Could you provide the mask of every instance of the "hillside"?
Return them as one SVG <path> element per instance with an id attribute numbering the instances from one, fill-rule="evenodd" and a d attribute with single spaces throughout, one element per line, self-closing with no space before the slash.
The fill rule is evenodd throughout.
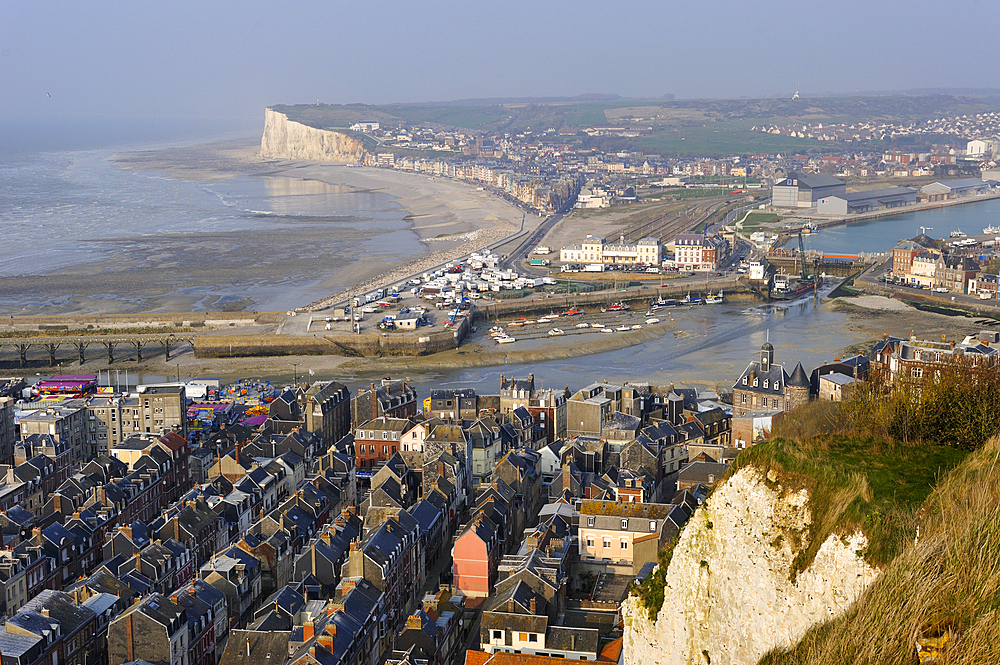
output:
<path id="1" fill-rule="evenodd" d="M 271 107 L 294 121 L 319 129 L 343 129 L 361 120 L 378 121 L 385 126 L 418 125 L 444 130 L 477 133 L 512 133 L 531 132 L 535 137 L 550 131 L 569 144 L 607 149 L 641 149 L 649 152 L 719 154 L 806 150 L 836 150 L 845 146 L 808 139 L 751 132 L 752 126 L 791 122 L 906 122 L 998 110 L 993 98 L 943 94 L 844 97 L 685 100 L 570 99 L 566 100 L 472 100 L 439 104 L 349 105 L 278 105 Z M 643 134 L 635 137 L 588 137 L 583 129 L 610 125 L 642 128 Z"/>
<path id="2" fill-rule="evenodd" d="M 771 652 L 760 661 L 764 665 L 819 665 L 829 663 L 881 664 L 917 662 L 915 646 L 917 640 L 946 636 L 946 657 L 939 662 L 955 665 L 1000 662 L 1000 551 L 1000 439 L 994 438 L 943 478 L 920 512 L 919 539 L 909 545 L 883 571 L 882 575 L 842 617 L 811 628 L 795 647 Z"/>

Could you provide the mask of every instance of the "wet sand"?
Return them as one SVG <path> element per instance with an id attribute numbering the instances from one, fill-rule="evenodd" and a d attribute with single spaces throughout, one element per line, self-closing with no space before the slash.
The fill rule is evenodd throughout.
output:
<path id="1" fill-rule="evenodd" d="M 308 196 L 318 187 L 364 196 L 376 192 L 391 205 L 381 218 L 367 221 L 363 216 L 281 214 L 249 216 L 246 230 L 147 234 L 79 240 L 103 258 L 35 275 L 16 275 L 0 280 L 0 314 L 65 314 L 204 311 L 281 310 L 301 307 L 333 295 L 374 285 L 415 271 L 416 267 L 437 264 L 504 238 L 520 229 L 522 214 L 516 207 L 468 184 L 399 171 L 310 162 L 265 162 L 257 156 L 259 139 L 223 142 L 115 155 L 111 163 L 127 170 L 165 175 L 169 178 L 201 183 L 247 177 L 262 179 L 270 195 L 293 201 L 296 195 Z"/>

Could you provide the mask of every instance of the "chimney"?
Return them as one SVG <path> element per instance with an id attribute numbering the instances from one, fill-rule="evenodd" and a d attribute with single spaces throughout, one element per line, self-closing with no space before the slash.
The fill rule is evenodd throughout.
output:
<path id="1" fill-rule="evenodd" d="M 562 474 L 563 477 L 562 488 L 564 491 L 569 490 L 571 486 L 571 470 L 569 464 L 563 465 Z"/>
<path id="2" fill-rule="evenodd" d="M 513 598 L 509 598 L 507 601 L 507 612 L 510 613 L 514 613 L 515 611 L 515 603 Z"/>
<path id="3" fill-rule="evenodd" d="M 334 637 L 335 636 L 328 633 L 323 633 L 317 637 L 317 644 L 323 647 L 328 651 L 332 653 L 333 649 Z M 334 631 L 336 630 L 334 626 Z"/>
<path id="4" fill-rule="evenodd" d="M 193 597 L 196 596 L 196 589 L 192 586 L 188 591 L 188 595 Z"/>
<path id="5" fill-rule="evenodd" d="M 325 631 L 332 637 L 336 637 L 337 633 L 337 624 L 333 621 L 331 621 L 326 624 Z M 331 613 L 334 613 L 339 610 L 334 609 Z"/>
<path id="6" fill-rule="evenodd" d="M 303 624 L 303 641 L 306 641 L 310 639 L 314 636 L 314 625 L 311 621 Z"/>
<path id="7" fill-rule="evenodd" d="M 422 624 L 420 614 L 415 614 L 407 617 L 407 629 L 414 629 L 419 630 Z"/>
<path id="8" fill-rule="evenodd" d="M 377 396 L 374 383 L 371 383 L 371 402 L 372 408 L 371 419 L 378 417 L 377 400 Z"/>
<path id="9" fill-rule="evenodd" d="M 179 598 L 178 595 L 174 594 L 175 595 L 171 595 L 171 602 L 175 604 L 179 604 L 178 603 Z"/>

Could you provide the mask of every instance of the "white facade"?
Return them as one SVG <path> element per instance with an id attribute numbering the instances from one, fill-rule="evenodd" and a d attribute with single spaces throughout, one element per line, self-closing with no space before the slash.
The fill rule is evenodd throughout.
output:
<path id="1" fill-rule="evenodd" d="M 633 244 L 625 243 L 623 237 L 618 244 L 606 244 L 603 239 L 590 237 L 580 245 L 571 245 L 560 249 L 560 261 L 567 263 L 608 264 L 630 264 L 659 265 L 662 261 L 662 247 L 660 241 L 654 238 L 644 238 Z"/>

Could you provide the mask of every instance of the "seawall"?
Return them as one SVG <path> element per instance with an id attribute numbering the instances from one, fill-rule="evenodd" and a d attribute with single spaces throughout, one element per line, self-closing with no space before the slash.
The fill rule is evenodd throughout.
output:
<path id="1" fill-rule="evenodd" d="M 288 119 L 286 115 L 268 108 L 265 111 L 265 124 L 261 142 L 260 156 L 265 159 L 296 159 L 355 164 L 363 163 L 367 153 L 362 142 L 349 133 L 314 128 Z"/>

